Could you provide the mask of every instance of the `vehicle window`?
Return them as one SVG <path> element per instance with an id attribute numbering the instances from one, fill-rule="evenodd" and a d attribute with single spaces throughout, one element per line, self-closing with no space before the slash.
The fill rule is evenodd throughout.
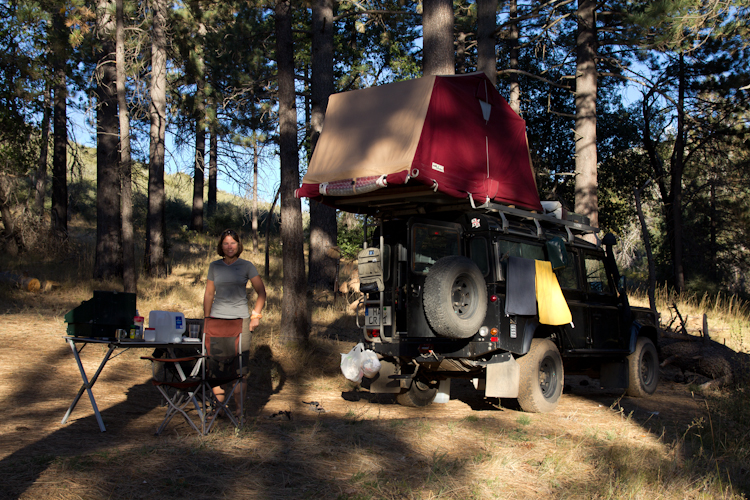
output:
<path id="1" fill-rule="evenodd" d="M 561 288 L 566 289 L 578 289 L 577 269 L 576 262 L 574 255 L 569 253 L 568 265 L 556 271 L 557 277 Z"/>
<path id="2" fill-rule="evenodd" d="M 487 276 L 489 272 L 489 265 L 487 245 L 485 238 L 479 237 L 471 238 L 470 245 L 470 257 L 477 265 L 484 276 Z"/>
<path id="3" fill-rule="evenodd" d="M 412 252 L 412 270 L 417 273 L 426 274 L 429 270 L 430 266 L 436 262 L 441 258 L 451 255 L 460 255 L 460 244 L 459 233 L 457 229 L 445 227 L 420 224 L 414 224 L 412 232 L 412 240 L 411 244 Z"/>
<path id="4" fill-rule="evenodd" d="M 511 256 L 515 257 L 519 257 L 536 260 L 546 260 L 544 254 L 543 247 L 540 245 L 535 245 L 504 240 L 498 241 L 498 254 L 500 260 L 504 260 Z"/>
<path id="5" fill-rule="evenodd" d="M 587 288 L 590 292 L 607 294 L 611 294 L 609 283 L 603 260 L 594 256 L 586 256 L 585 261 Z"/>

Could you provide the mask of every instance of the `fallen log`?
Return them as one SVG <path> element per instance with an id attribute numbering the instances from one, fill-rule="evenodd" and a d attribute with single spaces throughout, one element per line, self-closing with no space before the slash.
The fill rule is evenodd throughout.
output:
<path id="1" fill-rule="evenodd" d="M 60 283 L 50 280 L 42 280 L 30 277 L 24 274 L 11 273 L 11 272 L 6 271 L 4 272 L 0 272 L 0 282 L 9 283 L 26 291 L 33 293 L 46 292 L 59 287 Z"/>
<path id="2" fill-rule="evenodd" d="M 16 286 L 29 292 L 35 293 L 41 291 L 41 284 L 40 280 L 17 274 L 5 271 L 7 272 L 0 272 L 0 282 L 4 282 L 13 284 Z"/>
<path id="3" fill-rule="evenodd" d="M 660 367 L 672 366 L 679 368 L 682 373 L 692 372 L 703 376 L 709 379 L 707 382 L 699 384 L 701 389 L 716 388 L 730 384 L 742 376 L 742 365 L 747 362 L 748 355 L 743 353 L 737 353 L 730 348 L 714 341 L 698 337 L 690 336 L 690 340 L 683 340 L 665 339 L 661 342 L 659 347 L 661 362 Z"/>

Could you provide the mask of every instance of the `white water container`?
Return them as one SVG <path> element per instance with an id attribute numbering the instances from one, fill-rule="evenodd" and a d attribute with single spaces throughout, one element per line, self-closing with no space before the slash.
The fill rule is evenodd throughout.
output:
<path id="1" fill-rule="evenodd" d="M 182 336 L 186 329 L 186 321 L 183 313 L 167 311 L 151 311 L 149 314 L 149 327 L 156 329 L 156 342 L 177 343 L 182 341 Z"/>

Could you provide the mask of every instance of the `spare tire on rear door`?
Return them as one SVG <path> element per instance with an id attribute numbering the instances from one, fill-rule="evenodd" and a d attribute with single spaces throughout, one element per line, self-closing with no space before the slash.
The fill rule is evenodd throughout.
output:
<path id="1" fill-rule="evenodd" d="M 447 338 L 462 339 L 471 337 L 476 333 L 484 320 L 487 308 L 487 291 L 483 275 L 476 264 L 470 259 L 463 256 L 446 256 L 431 266 L 425 280 L 423 295 L 423 305 L 426 319 L 436 334 Z"/>

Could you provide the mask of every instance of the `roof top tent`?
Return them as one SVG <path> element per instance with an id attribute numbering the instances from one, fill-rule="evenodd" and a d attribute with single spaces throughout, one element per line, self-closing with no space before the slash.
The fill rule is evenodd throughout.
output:
<path id="1" fill-rule="evenodd" d="M 431 76 L 331 95 L 323 129 L 297 197 L 309 197 L 347 211 L 374 214 L 385 208 L 455 203 L 460 200 L 477 206 L 493 202 L 529 210 L 542 211 L 532 170 L 524 120 L 514 112 L 483 73 L 446 76 Z"/>

